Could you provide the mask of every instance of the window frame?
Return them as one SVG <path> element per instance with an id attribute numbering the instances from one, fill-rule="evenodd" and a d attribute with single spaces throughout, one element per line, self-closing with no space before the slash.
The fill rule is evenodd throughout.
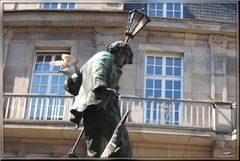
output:
<path id="1" fill-rule="evenodd" d="M 51 74 L 51 76 L 52 77 L 48 78 L 48 83 L 49 85 L 47 86 L 47 90 L 46 94 L 51 94 L 50 90 L 52 79 L 51 81 L 53 75 L 54 76 L 60 76 L 63 74 L 52 71 L 40 72 L 36 73 L 35 71 L 35 67 L 37 62 L 37 54 L 39 53 L 43 55 L 47 55 L 57 54 L 61 55 L 62 54 L 71 54 L 69 50 L 35 50 L 34 54 L 33 63 L 32 72 L 31 74 L 29 93 L 33 93 L 30 91 L 32 91 L 33 83 L 33 77 L 36 75 L 47 75 Z M 65 96 L 66 95 L 69 93 L 65 92 Z M 53 66 L 50 66 L 50 68 L 53 68 Z M 53 55 L 55 56 L 57 55 Z"/>
<path id="2" fill-rule="evenodd" d="M 175 7 L 174 7 L 176 3 L 148 3 L 147 6 L 147 15 L 151 17 L 166 18 L 179 19 L 183 19 L 183 3 L 179 3 L 180 5 L 180 18 L 176 18 L 174 15 L 175 15 Z M 170 10 L 173 11 L 173 16 L 174 17 L 167 17 L 167 11 L 168 11 L 167 8 L 167 4 L 173 4 L 173 10 Z M 163 10 L 162 8 L 163 16 L 164 17 L 157 16 L 156 12 L 158 11 L 157 6 L 157 4 L 163 4 Z M 153 10 L 154 9 L 150 9 L 150 4 L 154 4 L 155 6 L 155 10 L 154 8 L 155 13 L 154 16 L 150 16 L 149 14 L 149 10 Z"/>
<path id="3" fill-rule="evenodd" d="M 155 53 L 147 53 L 144 55 L 145 59 L 144 74 L 144 91 L 143 93 L 145 98 L 157 98 L 155 97 L 154 96 L 154 84 L 155 80 L 160 80 L 162 81 L 161 88 L 161 97 L 157 97 L 160 98 L 167 98 L 165 97 L 166 89 L 166 82 L 167 80 L 176 81 L 180 81 L 181 83 L 180 99 L 184 97 L 184 85 L 183 87 L 184 81 L 183 83 L 184 79 L 184 55 L 176 52 L 177 53 L 172 53 L 161 51 L 163 52 Z M 175 76 L 170 76 L 166 75 L 166 58 L 180 58 L 181 60 L 181 74 L 180 78 Z M 147 57 L 149 56 L 153 56 L 155 61 L 155 57 L 161 57 L 162 59 L 162 75 L 159 76 L 158 74 L 156 77 L 155 72 L 151 75 L 147 74 Z M 148 97 L 146 96 L 146 92 L 147 88 L 146 87 L 146 83 L 147 79 L 153 80 L 153 89 L 152 87 L 153 93 L 153 97 Z M 178 112 L 179 112 L 178 119 L 178 123 L 179 125 L 182 121 L 182 117 L 183 111 L 179 108 Z M 148 123 L 147 122 L 147 113 L 145 113 L 144 122 Z M 150 112 L 150 117 L 149 119 L 153 118 L 151 111 Z M 147 112 L 147 105 L 145 108 L 145 112 Z M 159 111 L 157 111 L 157 115 L 159 115 Z M 152 109 L 153 111 L 157 109 Z M 159 124 L 158 121 L 157 124 Z M 155 67 L 155 62 L 154 64 Z M 173 92 L 172 95 L 173 97 Z M 151 106 L 150 109 L 152 108 Z"/>
<path id="4" fill-rule="evenodd" d="M 51 71 L 37 72 L 36 74 L 35 69 L 37 62 L 38 55 L 42 55 L 46 56 L 47 55 L 51 56 L 51 61 L 56 58 L 56 55 L 67 54 L 71 54 L 70 50 L 35 50 L 33 59 L 33 63 L 31 76 L 30 80 L 29 93 L 36 95 L 42 96 L 43 95 L 51 95 L 52 79 L 55 76 L 64 76 L 60 73 L 55 72 L 57 71 Z M 59 103 L 59 109 L 56 109 L 57 107 L 55 103 L 53 107 L 52 108 L 52 113 L 50 117 L 48 114 L 49 113 L 45 113 L 37 114 L 38 111 L 35 109 L 38 109 L 38 102 L 33 105 L 32 102 L 35 98 L 35 95 L 28 104 L 29 104 L 28 108 L 26 111 L 27 114 L 28 112 L 28 119 L 39 119 L 41 120 L 45 118 L 48 120 L 50 119 L 50 120 L 54 119 L 62 120 L 64 115 L 64 110 L 65 98 L 53 98 L 57 100 L 55 101 L 61 101 Z M 48 76 L 47 89 L 46 93 L 42 94 L 39 93 L 41 92 L 36 93 L 32 93 L 33 84 L 33 80 L 34 76 L 41 76 L 44 75 Z M 58 94 L 56 95 L 65 96 L 71 95 L 69 93 L 64 90 L 64 94 Z M 63 106 L 63 110 L 63 114 L 59 114 L 62 112 L 60 110 L 61 106 Z M 44 103 L 45 99 L 45 97 L 42 101 L 41 106 L 47 102 Z M 50 106 L 52 106 L 53 106 L 53 104 L 49 105 L 46 106 L 48 110 Z M 53 69 L 54 66 L 50 66 L 50 69 Z M 63 105 L 60 103 L 63 100 Z M 50 101 L 51 98 L 47 98 L 50 99 L 47 101 Z M 43 109 L 44 107 L 46 105 L 43 105 Z M 34 111 L 33 115 L 32 112 L 32 111 Z M 58 110 L 57 112 L 56 114 L 56 110 Z M 38 87 L 41 86 L 40 84 Z M 41 115 L 44 114 L 45 116 Z M 58 93 L 60 91 L 56 92 Z M 40 98 L 39 96 L 38 99 Z"/>
<path id="5" fill-rule="evenodd" d="M 177 80 L 181 80 L 181 98 L 183 98 L 183 89 L 184 73 L 183 64 L 184 62 L 183 55 L 180 56 L 179 54 L 165 54 L 157 53 L 155 54 L 145 54 L 145 59 L 144 76 L 144 98 L 146 95 L 146 80 L 149 78 L 155 81 L 156 80 L 162 80 L 162 90 L 161 88 L 162 94 L 164 94 L 161 98 L 165 98 L 165 91 L 166 91 L 165 86 L 166 80 L 171 80 L 175 81 Z M 167 57 L 176 58 L 181 58 L 181 79 L 175 76 L 170 76 L 166 75 L 166 59 Z M 148 75 L 147 72 L 146 68 L 147 66 L 147 57 L 149 56 L 158 57 L 162 57 L 162 75 L 158 76 L 154 75 L 156 74 L 150 75 Z"/>

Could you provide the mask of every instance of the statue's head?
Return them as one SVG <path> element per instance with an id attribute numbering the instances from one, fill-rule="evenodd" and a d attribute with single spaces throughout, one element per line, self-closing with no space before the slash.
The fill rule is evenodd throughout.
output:
<path id="1" fill-rule="evenodd" d="M 122 68 L 124 64 L 130 64 L 134 63 L 132 61 L 133 57 L 133 53 L 130 46 L 126 43 L 124 43 L 121 41 L 117 41 L 111 44 L 112 45 L 107 45 L 106 48 L 107 51 L 114 55 L 115 59 L 115 64 Z"/>

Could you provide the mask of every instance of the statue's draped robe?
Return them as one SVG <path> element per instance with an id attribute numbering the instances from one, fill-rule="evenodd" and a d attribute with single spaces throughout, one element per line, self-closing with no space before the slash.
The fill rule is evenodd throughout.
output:
<path id="1" fill-rule="evenodd" d="M 80 72 L 82 75 L 82 83 L 78 94 L 75 99 L 72 109 L 76 110 L 83 114 L 83 122 L 85 130 L 85 134 L 87 149 L 88 156 L 93 157 L 99 157 L 102 153 L 109 141 L 112 135 L 114 130 L 121 119 L 120 112 L 119 104 L 117 99 L 113 97 L 103 97 L 105 98 L 98 97 L 94 91 L 97 89 L 104 87 L 111 88 L 118 90 L 118 82 L 122 72 L 114 63 L 114 56 L 110 53 L 106 51 L 103 51 L 96 54 L 84 64 L 80 70 Z M 132 152 L 128 135 L 126 128 L 125 126 L 119 143 L 117 146 L 121 148 L 114 156 L 119 157 L 131 157 Z"/>

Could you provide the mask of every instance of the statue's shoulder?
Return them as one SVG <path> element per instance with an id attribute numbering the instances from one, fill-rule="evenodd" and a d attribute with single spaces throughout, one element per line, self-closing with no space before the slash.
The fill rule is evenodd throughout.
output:
<path id="1" fill-rule="evenodd" d="M 107 59 L 114 60 L 114 57 L 110 52 L 106 51 L 102 51 L 97 53 L 96 53 L 94 57 L 97 59 Z"/>

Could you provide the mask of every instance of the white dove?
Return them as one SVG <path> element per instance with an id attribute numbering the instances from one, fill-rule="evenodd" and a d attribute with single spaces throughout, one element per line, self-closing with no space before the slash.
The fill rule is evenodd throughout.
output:
<path id="1" fill-rule="evenodd" d="M 58 72 L 63 74 L 67 76 L 70 76 L 74 74 L 75 73 L 77 73 L 77 61 L 75 57 L 71 55 L 66 54 L 62 54 L 62 60 L 55 61 L 49 62 L 50 65 L 55 66 L 60 66 L 64 69 L 60 71 L 58 71 Z"/>

